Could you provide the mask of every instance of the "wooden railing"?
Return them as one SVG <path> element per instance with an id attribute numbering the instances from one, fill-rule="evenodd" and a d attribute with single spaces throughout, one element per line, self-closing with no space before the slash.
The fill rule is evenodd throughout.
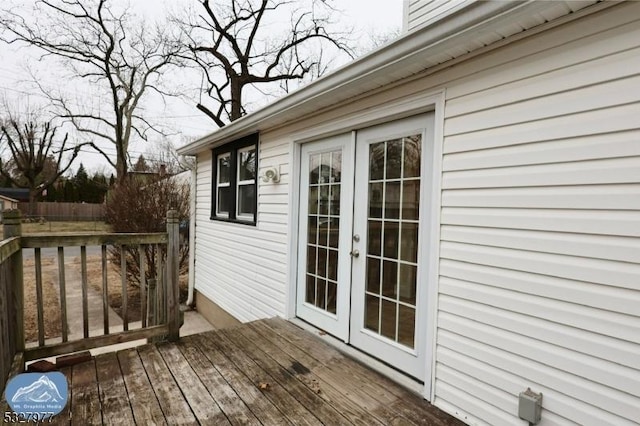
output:
<path id="1" fill-rule="evenodd" d="M 116 234 L 112 233 L 90 234 L 21 236 L 20 211 L 4 211 L 4 235 L 9 238 L 0 243 L 0 277 L 2 281 L 0 288 L 0 308 L 12 304 L 13 310 L 0 309 L 2 313 L 0 319 L 2 339 L 2 379 L 6 378 L 4 363 L 17 353 L 23 352 L 26 361 L 100 347 L 135 340 L 165 337 L 170 340 L 178 340 L 180 324 L 178 276 L 179 225 L 177 215 L 173 210 L 167 213 L 167 233 L 127 234 Z M 45 320 L 42 272 L 42 251 L 46 248 L 57 248 L 57 256 L 61 337 L 45 340 Z M 80 247 L 82 318 L 82 336 L 69 335 L 67 325 L 68 317 L 65 256 L 65 250 L 69 247 Z M 34 249 L 37 322 L 37 344 L 25 346 L 23 310 L 24 302 L 22 249 Z M 87 259 L 87 246 L 99 246 L 101 255 L 102 312 L 103 322 L 100 330 L 90 330 L 89 325 Z M 108 282 L 108 250 L 120 252 L 120 282 L 115 285 L 121 286 L 121 307 L 122 327 L 115 328 L 109 321 L 108 285 L 114 285 Z M 141 322 L 132 329 L 129 321 L 127 259 L 133 253 L 139 256 L 139 273 L 141 308 Z M 145 252 L 153 248 L 159 260 L 151 274 L 148 267 Z M 12 344 L 5 345 L 5 339 Z"/>
<path id="2" fill-rule="evenodd" d="M 18 317 L 20 310 L 16 309 L 19 300 L 23 300 L 21 294 L 16 294 L 17 288 L 9 284 L 20 278 L 22 263 L 20 243 L 20 238 L 10 236 L 10 230 L 9 235 L 5 234 L 8 238 L 0 242 L 0 386 L 3 390 L 17 354 L 22 352 L 24 341 L 18 333 L 17 323 L 23 319 Z"/>

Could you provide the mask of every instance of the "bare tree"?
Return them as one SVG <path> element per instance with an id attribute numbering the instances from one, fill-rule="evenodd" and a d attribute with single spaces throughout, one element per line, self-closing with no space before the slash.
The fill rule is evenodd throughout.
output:
<path id="1" fill-rule="evenodd" d="M 330 4 L 330 0 L 309 0 L 307 9 L 299 6 L 305 2 L 285 0 L 229 0 L 223 1 L 197 0 L 198 12 L 194 11 L 186 18 L 176 20 L 180 25 L 188 42 L 191 58 L 203 71 L 207 86 L 205 92 L 216 105 L 212 109 L 201 102 L 196 106 L 222 128 L 227 121 L 234 121 L 246 113 L 243 92 L 247 87 L 275 83 L 287 91 L 289 82 L 320 74 L 326 69 L 326 51 L 343 52 L 352 57 L 351 50 L 348 46 L 346 34 L 330 30 L 333 23 L 330 18 L 335 11 Z M 269 24 L 269 17 L 278 14 L 283 8 L 289 8 L 290 17 L 289 28 L 285 33 L 268 35 L 275 27 Z"/>
<path id="2" fill-rule="evenodd" d="M 107 95 L 95 106 L 88 106 L 78 101 L 74 102 L 61 93 L 47 88 L 36 80 L 39 87 L 56 108 L 58 115 L 70 121 L 77 130 L 90 138 L 95 149 L 102 154 L 115 169 L 119 182 L 124 179 L 128 170 L 128 149 L 132 137 L 138 137 L 146 141 L 149 130 L 160 130 L 143 117 L 141 105 L 144 96 L 154 91 L 162 95 L 167 94 L 161 87 L 165 69 L 178 61 L 181 44 L 176 41 L 168 29 L 157 26 L 152 29 L 140 22 L 134 22 L 127 8 L 120 10 L 107 0 L 37 0 L 34 12 L 17 12 L 13 9 L 1 11 L 0 24 L 3 41 L 10 43 L 21 43 L 36 47 L 43 52 L 42 58 L 52 56 L 58 59 L 70 73 L 70 78 L 77 79 Z M 103 149 L 98 146 L 98 140 L 114 145 L 116 153 L 115 160 Z"/>
<path id="3" fill-rule="evenodd" d="M 151 169 L 159 173 L 161 166 L 167 174 L 172 175 L 178 174 L 188 170 L 192 170 L 195 166 L 195 157 L 182 157 L 177 154 L 175 145 L 169 138 L 164 138 L 152 144 L 155 146 L 149 148 L 146 153 L 146 157 L 151 163 Z"/>
<path id="4" fill-rule="evenodd" d="M 2 135 L 0 143 L 6 147 L 10 153 L 9 161 L 3 161 L 0 157 L 0 174 L 12 184 L 18 187 L 26 186 L 29 190 L 30 213 L 33 212 L 34 203 L 44 190 L 52 184 L 67 171 L 77 156 L 82 144 L 67 149 L 68 133 L 60 141 L 56 136 L 57 127 L 53 126 L 51 122 L 40 123 L 31 120 L 23 124 L 11 119 L 8 124 L 3 124 L 0 128 Z M 65 159 L 63 154 L 71 150 L 71 156 Z"/>

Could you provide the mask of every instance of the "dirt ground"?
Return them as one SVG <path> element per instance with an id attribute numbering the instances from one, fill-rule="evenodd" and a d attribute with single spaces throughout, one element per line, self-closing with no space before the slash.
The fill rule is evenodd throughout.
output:
<path id="1" fill-rule="evenodd" d="M 45 338 L 61 337 L 61 322 L 59 289 L 57 283 L 58 267 L 54 258 L 42 258 L 42 264 Z M 25 307 L 25 336 L 27 342 L 37 341 L 38 335 L 36 292 L 35 263 L 33 259 L 28 259 L 24 263 Z M 119 273 L 109 264 L 107 270 L 109 305 L 121 316 L 122 295 L 121 280 Z M 96 291 L 102 294 L 102 268 L 100 256 L 87 256 L 87 273 L 89 285 Z M 128 302 L 127 306 L 129 321 L 138 321 L 142 318 L 140 310 L 141 304 L 140 291 L 138 286 L 130 283 L 128 287 Z M 187 299 L 188 289 L 188 278 L 186 274 L 180 277 L 180 302 L 184 303 Z M 71 267 L 80 269 L 79 261 Z"/>
<path id="2" fill-rule="evenodd" d="M 53 258 L 46 258 L 42 260 L 42 278 L 43 298 L 44 302 L 43 311 L 45 320 L 44 327 L 45 338 L 61 337 L 61 320 L 59 296 L 59 292 L 57 284 L 57 267 Z M 30 342 L 38 340 L 38 326 L 36 288 L 35 263 L 34 259 L 29 259 L 24 262 L 24 302 L 25 308 L 24 312 L 25 324 L 25 341 Z"/>
<path id="3" fill-rule="evenodd" d="M 109 263 L 107 270 L 108 292 L 109 304 L 119 316 L 122 316 L 122 290 L 121 277 L 118 271 Z M 141 295 L 139 285 L 129 282 L 127 288 L 127 310 L 129 321 L 140 321 L 142 317 L 141 312 Z M 87 259 L 87 272 L 89 284 L 96 291 L 102 293 L 102 265 L 100 256 L 89 256 Z M 180 277 L 180 303 L 186 302 L 188 291 L 188 277 L 186 274 Z"/>

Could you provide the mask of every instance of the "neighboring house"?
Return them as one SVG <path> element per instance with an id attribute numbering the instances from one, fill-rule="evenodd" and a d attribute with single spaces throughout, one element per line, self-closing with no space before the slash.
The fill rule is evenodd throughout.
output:
<path id="1" fill-rule="evenodd" d="M 222 308 L 243 322 L 274 315 L 301 319 L 410 377 L 427 400 L 469 424 L 528 425 L 519 418 L 519 394 L 528 388 L 543 395 L 541 424 L 630 425 L 640 422 L 640 2 L 463 2 L 427 18 L 395 41 L 179 150 L 181 154 L 196 155 L 195 289 L 199 310 Z M 434 2 L 412 1 L 405 9 L 407 23 L 416 22 L 414 14 L 432 7 Z"/>
<path id="2" fill-rule="evenodd" d="M 6 188 L 2 187 L 4 188 L 0 188 L 0 196 L 8 197 L 18 201 L 19 202 L 29 202 L 29 190 L 22 188 Z"/>
<path id="3" fill-rule="evenodd" d="M 2 212 L 5 210 L 14 210 L 18 208 L 18 200 L 2 195 L 0 195 L 0 221 L 2 221 Z"/>

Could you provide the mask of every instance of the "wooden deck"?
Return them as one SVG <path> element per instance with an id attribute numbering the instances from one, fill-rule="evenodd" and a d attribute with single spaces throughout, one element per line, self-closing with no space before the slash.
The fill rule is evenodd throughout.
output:
<path id="1" fill-rule="evenodd" d="M 392 424 L 458 425 L 463 424 L 436 409 L 421 398 L 347 357 L 308 332 L 280 319 L 272 319 L 245 324 L 240 327 L 185 337 L 176 343 L 160 343 L 98 356 L 92 360 L 62 370 L 70 382 L 70 402 L 64 412 L 54 419 L 54 424 L 110 424 L 169 425 L 188 424 L 221 425 L 225 424 L 260 425 L 292 424 L 325 425 L 357 424 L 361 425 Z"/>

